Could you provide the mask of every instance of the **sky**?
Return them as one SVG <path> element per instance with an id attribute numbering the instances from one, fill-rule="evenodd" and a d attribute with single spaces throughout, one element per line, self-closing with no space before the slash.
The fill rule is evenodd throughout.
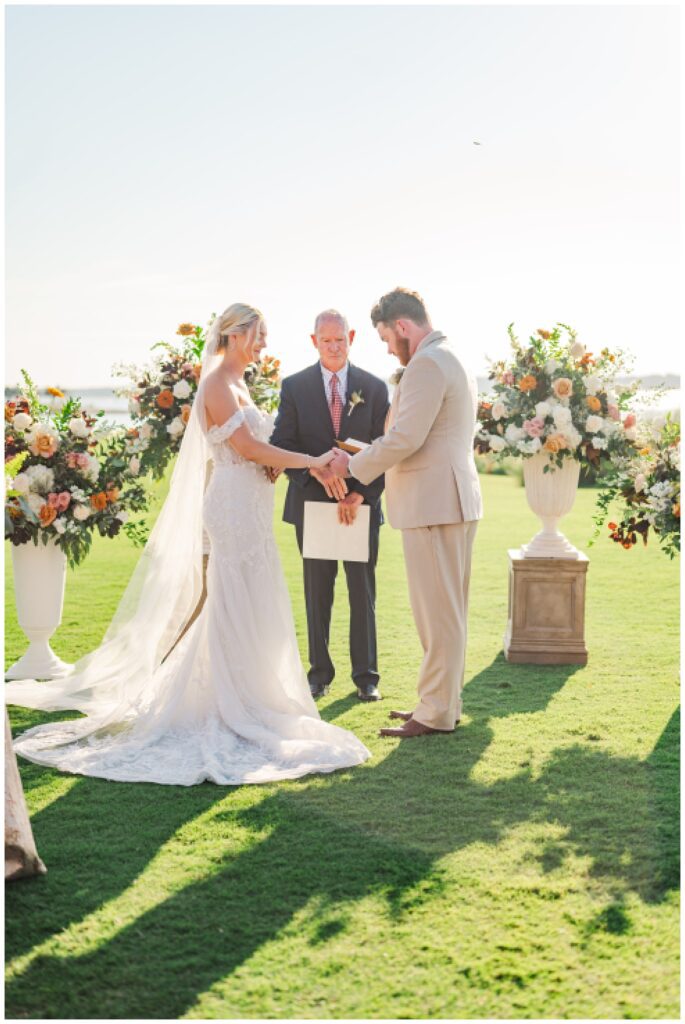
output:
<path id="1" fill-rule="evenodd" d="M 110 384 L 113 363 L 146 363 L 152 343 L 172 339 L 180 321 L 203 323 L 236 300 L 261 308 L 269 326 L 268 347 L 289 374 L 315 361 L 309 337 L 316 313 L 331 306 L 342 311 L 357 331 L 351 358 L 383 377 L 395 368 L 370 323 L 369 310 L 382 294 L 401 284 L 421 292 L 435 325 L 453 339 L 471 372 L 485 374 L 488 359 L 506 356 L 508 323 L 523 337 L 558 321 L 573 325 L 588 348 L 621 347 L 633 352 L 637 373 L 678 372 L 679 13 L 675 6 L 11 6 L 6 9 L 6 382 L 11 385 L 25 366 L 40 384 L 74 388 Z"/>

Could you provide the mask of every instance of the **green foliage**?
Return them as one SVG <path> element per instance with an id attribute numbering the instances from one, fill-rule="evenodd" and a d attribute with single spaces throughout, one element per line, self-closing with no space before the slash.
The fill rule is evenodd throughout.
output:
<path id="1" fill-rule="evenodd" d="M 412 708 L 422 649 L 412 626 L 399 533 L 383 527 L 378 574 L 379 656 L 383 702 L 362 706 L 349 677 L 347 599 L 342 571 L 338 579 L 330 645 L 337 672 L 330 695 L 318 705 L 325 719 L 354 730 L 373 751 L 372 761 L 354 770 L 279 784 L 238 787 L 125 785 L 66 775 L 19 761 L 37 843 L 49 873 L 6 887 L 7 1016 L 81 1018 L 410 1019 L 679 1018 L 679 882 L 678 567 L 652 546 L 624 552 L 612 544 L 594 548 L 589 569 L 586 626 L 590 658 L 588 667 L 508 666 L 500 653 L 507 612 L 507 548 L 529 540 L 539 527 L 515 479 L 483 475 L 485 513 L 474 548 L 463 721 L 454 735 L 405 742 L 377 738 L 391 708 Z M 95 537 L 90 557 L 68 580 L 64 618 L 53 645 L 60 655 L 74 661 L 99 642 L 139 554 L 122 535 L 109 543 Z M 277 483 L 277 536 L 292 600 L 301 652 L 306 653 L 302 568 L 292 529 L 279 521 L 285 486 Z M 582 490 L 562 527 L 573 544 L 584 546 L 594 495 Z M 25 647 L 14 613 L 8 573 L 7 659 L 13 661 Z M 63 716 L 11 709 L 14 730 Z"/>

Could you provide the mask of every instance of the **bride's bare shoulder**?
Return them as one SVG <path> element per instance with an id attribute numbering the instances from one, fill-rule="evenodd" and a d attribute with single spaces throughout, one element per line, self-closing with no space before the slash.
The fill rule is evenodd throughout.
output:
<path id="1" fill-rule="evenodd" d="M 236 393 L 225 375 L 215 370 L 208 374 L 203 383 L 203 393 L 204 403 L 210 418 L 214 422 L 223 422 L 239 408 L 239 403 Z"/>

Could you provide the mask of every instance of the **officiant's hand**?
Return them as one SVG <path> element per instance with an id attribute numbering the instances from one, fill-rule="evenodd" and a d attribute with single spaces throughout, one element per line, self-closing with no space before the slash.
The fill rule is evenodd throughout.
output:
<path id="1" fill-rule="evenodd" d="M 277 468 L 266 466 L 265 465 L 264 470 L 266 475 L 270 482 L 275 483 L 276 481 L 283 471 L 281 468 Z"/>
<path id="2" fill-rule="evenodd" d="M 344 525 L 352 525 L 356 518 L 358 509 L 363 502 L 363 495 L 357 492 L 350 492 L 343 500 L 338 503 L 338 514 L 339 522 Z"/>

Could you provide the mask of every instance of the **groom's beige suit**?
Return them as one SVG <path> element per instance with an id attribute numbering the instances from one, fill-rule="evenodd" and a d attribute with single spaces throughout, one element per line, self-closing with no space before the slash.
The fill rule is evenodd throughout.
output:
<path id="1" fill-rule="evenodd" d="M 420 342 L 396 389 L 387 420 L 385 435 L 351 458 L 348 472 L 365 485 L 384 473 L 387 514 L 391 526 L 402 531 L 411 606 L 424 653 L 418 684 L 419 702 L 412 716 L 420 723 L 439 730 L 452 730 L 461 716 L 461 690 L 463 685 L 471 556 L 478 521 L 482 516 L 482 501 L 473 452 L 477 407 L 477 389 L 442 332 L 434 331 Z"/>

